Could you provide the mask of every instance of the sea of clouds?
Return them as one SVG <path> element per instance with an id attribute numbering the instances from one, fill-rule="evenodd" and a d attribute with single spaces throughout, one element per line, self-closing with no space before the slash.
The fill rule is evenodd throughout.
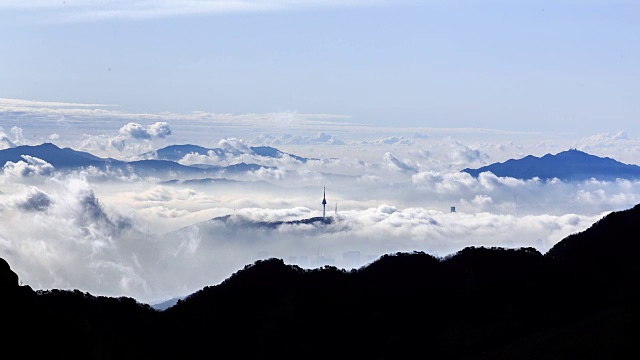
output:
<path id="1" fill-rule="evenodd" d="M 0 256 L 8 261 L 24 283 L 38 289 L 60 288 L 77 289 L 98 295 L 129 296 L 150 303 L 188 294 L 205 286 L 216 284 L 247 264 L 261 258 L 274 257 L 309 268 L 328 264 L 346 268 L 360 267 L 387 253 L 419 250 L 443 257 L 467 246 L 535 247 L 543 253 L 567 235 L 584 230 L 608 212 L 628 208 L 640 202 L 640 182 L 631 180 L 566 182 L 555 179 L 515 179 L 484 173 L 475 178 L 459 170 L 530 155 L 552 154 L 573 147 L 628 163 L 640 164 L 640 141 L 621 131 L 590 136 L 507 133 L 481 129 L 402 129 L 361 127 L 344 117 L 321 114 L 131 114 L 96 105 L 0 101 L 0 149 L 51 142 L 59 146 L 123 160 L 153 158 L 155 150 L 171 144 L 193 144 L 224 150 L 224 154 L 186 154 L 179 162 L 185 165 L 228 165 L 242 162 L 265 165 L 256 171 L 223 174 L 228 181 L 208 182 L 173 174 L 155 179 L 130 172 L 91 168 L 62 171 L 43 160 L 29 156 L 3 165 L 0 175 Z M 285 223 L 278 226 L 245 226 L 249 224 L 290 221 L 322 216 L 322 195 L 326 187 L 327 214 L 335 219 L 330 225 Z M 302 161 L 287 155 L 277 158 L 258 156 L 249 147 L 266 145 L 310 159 Z"/>

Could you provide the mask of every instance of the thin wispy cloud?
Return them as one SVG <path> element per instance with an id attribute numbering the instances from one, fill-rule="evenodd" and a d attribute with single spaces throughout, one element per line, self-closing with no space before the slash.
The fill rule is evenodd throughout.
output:
<path id="1" fill-rule="evenodd" d="M 5 109 L 13 107 L 50 107 L 54 108 L 75 107 L 113 107 L 118 105 L 110 104 L 103 104 L 81 103 L 75 103 L 52 101 L 48 101 L 28 100 L 22 99 L 0 98 L 0 109 Z"/>
<path id="2" fill-rule="evenodd" d="M 384 5 L 391 2 L 384 0 L 345 0 L 341 1 L 327 0 L 199 0 L 174 1 L 170 0 L 152 1 L 144 0 L 122 1 L 104 1 L 72 0 L 55 2 L 39 0 L 29 1 L 0 1 L 0 9 L 18 9 L 41 13 L 47 13 L 56 21 L 87 21 L 113 19 L 142 19 L 196 15 L 209 15 L 235 13 L 275 12 L 284 11 L 294 11 L 318 8 L 355 7 Z"/>
<path id="3" fill-rule="evenodd" d="M 6 130 L 18 125 L 33 137 L 35 133 L 47 132 L 46 138 L 66 139 L 72 133 L 76 135 L 89 134 L 105 134 L 121 127 L 132 120 L 146 126 L 156 123 L 169 123 L 192 141 L 202 136 L 201 127 L 215 126 L 216 132 L 227 137 L 246 137 L 254 145 L 342 145 L 346 144 L 375 145 L 414 145 L 418 142 L 443 136 L 467 137 L 478 138 L 531 136 L 542 135 L 546 138 L 550 138 L 549 134 L 480 128 L 410 127 L 372 126 L 365 123 L 366 119 L 358 119 L 349 114 L 323 113 L 308 113 L 291 110 L 261 113 L 232 113 L 201 111 L 194 111 L 186 113 L 168 112 L 127 111 L 113 104 L 84 103 L 0 98 L 0 125 Z M 408 139 L 416 133 L 422 134 L 420 138 Z M 0 129 L 0 144 L 2 144 L 2 129 Z M 358 139 L 348 139 L 356 134 Z M 190 128 L 198 130 L 192 133 Z M 186 123 L 190 129 L 185 129 Z"/>

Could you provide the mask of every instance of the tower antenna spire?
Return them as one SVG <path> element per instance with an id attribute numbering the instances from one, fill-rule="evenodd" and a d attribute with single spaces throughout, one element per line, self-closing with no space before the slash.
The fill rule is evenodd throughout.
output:
<path id="1" fill-rule="evenodd" d="M 326 187 L 323 187 L 323 199 L 322 203 L 323 207 L 323 218 L 325 218 L 326 214 L 326 202 L 327 204 L 326 197 Z"/>

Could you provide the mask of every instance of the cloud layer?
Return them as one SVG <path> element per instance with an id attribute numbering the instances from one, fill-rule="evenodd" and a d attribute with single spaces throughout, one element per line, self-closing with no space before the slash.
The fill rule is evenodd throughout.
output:
<path id="1" fill-rule="evenodd" d="M 182 154 L 181 165 L 225 166 L 243 163 L 263 165 L 204 178 L 197 173 L 137 174 L 130 168 L 89 168 L 62 172 L 41 159 L 29 156 L 2 165 L 0 177 L 0 256 L 8 260 L 24 282 L 35 288 L 75 288 L 101 295 L 125 295 L 152 302 L 186 294 L 218 282 L 255 259 L 274 256 L 308 267 L 332 264 L 343 267 L 359 266 L 387 252 L 422 250 L 441 256 L 469 246 L 532 246 L 544 251 L 567 235 L 584 229 L 610 211 L 626 209 L 640 202 L 640 180 L 566 182 L 516 179 L 484 173 L 475 178 L 459 170 L 532 154 L 538 156 L 574 147 L 629 163 L 640 163 L 640 140 L 622 131 L 576 139 L 545 134 L 516 134 L 474 129 L 374 128 L 346 122 L 349 118 L 331 115 L 287 113 L 271 114 L 130 114 L 106 106 L 24 101 L 0 99 L 0 134 L 0 148 L 39 144 L 45 141 L 122 160 L 153 158 L 159 148 L 173 144 L 192 144 L 221 149 L 203 154 Z M 331 225 L 293 224 L 265 227 L 264 222 L 293 221 L 322 215 L 322 188 L 327 190 L 327 213 L 338 218 Z M 272 157 L 255 154 L 248 145 L 272 145 L 285 152 L 310 158 L 303 162 L 291 156 Z M 227 222 L 212 219 L 229 215 Z"/>
<path id="2" fill-rule="evenodd" d="M 389 183 L 379 176 L 335 177 L 301 171 L 279 175 L 260 175 L 270 182 L 192 183 L 154 184 L 152 179 L 128 178 L 113 182 L 91 182 L 90 172 L 33 176 L 34 172 L 21 172 L 3 185 L 0 228 L 0 255 L 10 261 L 24 282 L 36 288 L 77 288 L 97 294 L 131 296 L 150 302 L 187 294 L 204 286 L 219 282 L 241 267 L 260 258 L 275 256 L 308 268 L 331 263 L 343 267 L 360 266 L 388 252 L 421 250 L 437 255 L 445 255 L 468 246 L 533 246 L 544 252 L 567 235 L 585 229 L 613 208 L 640 200 L 640 182 L 627 181 L 601 182 L 595 180 L 578 183 L 523 181 L 485 173 L 476 179 L 465 173 L 416 172 L 402 175 L 411 178 L 409 183 Z M 337 220 L 326 226 L 308 224 L 283 224 L 275 227 L 260 225 L 265 223 L 297 220 L 321 215 L 321 183 L 327 183 L 328 214 Z M 239 177 L 238 181 L 254 181 L 258 174 L 248 173 Z M 231 215 L 227 222 L 211 219 Z M 449 212 L 449 206 L 456 206 L 456 213 Z"/>
<path id="3" fill-rule="evenodd" d="M 10 196 L 4 195 L 0 228 L 0 255 L 9 261 L 24 282 L 36 288 L 78 288 L 92 293 L 113 296 L 127 295 L 149 302 L 187 294 L 207 285 L 215 284 L 246 264 L 261 258 L 275 256 L 308 268 L 328 264 L 347 268 L 360 266 L 388 252 L 422 250 L 437 255 L 445 255 L 467 246 L 532 246 L 544 251 L 568 234 L 583 230 L 605 214 L 523 215 L 460 211 L 453 213 L 421 207 L 401 208 L 386 204 L 349 210 L 358 204 L 346 200 L 336 212 L 331 205 L 328 213 L 336 219 L 331 225 L 286 224 L 265 227 L 264 223 L 303 219 L 321 215 L 318 198 L 308 199 L 295 194 L 277 199 L 256 189 L 225 187 L 209 192 L 176 186 L 156 186 L 149 188 L 146 182 L 130 183 L 127 191 L 114 192 L 106 186 L 91 185 L 83 176 L 56 176 L 36 186 L 17 186 Z M 227 222 L 210 219 L 231 215 Z M 308 202 L 312 207 L 291 205 Z"/>

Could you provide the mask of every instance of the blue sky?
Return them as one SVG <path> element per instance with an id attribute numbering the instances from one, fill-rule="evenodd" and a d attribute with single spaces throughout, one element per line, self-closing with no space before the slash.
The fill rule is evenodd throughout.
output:
<path id="1" fill-rule="evenodd" d="M 632 136 L 640 133 L 640 103 L 635 99 L 640 90 L 640 4 L 629 1 L 435 1 L 374 2 L 354 1 L 348 6 L 338 6 L 335 1 L 293 1 L 239 2 L 242 6 L 213 1 L 157 2 L 59 1 L 0 1 L 0 98 L 52 101 L 118 104 L 122 110 L 145 112 L 179 112 L 204 111 L 239 114 L 295 111 L 303 113 L 350 115 L 350 121 L 385 126 L 474 127 L 522 131 L 567 132 L 587 135 L 607 131 L 627 130 Z"/>

